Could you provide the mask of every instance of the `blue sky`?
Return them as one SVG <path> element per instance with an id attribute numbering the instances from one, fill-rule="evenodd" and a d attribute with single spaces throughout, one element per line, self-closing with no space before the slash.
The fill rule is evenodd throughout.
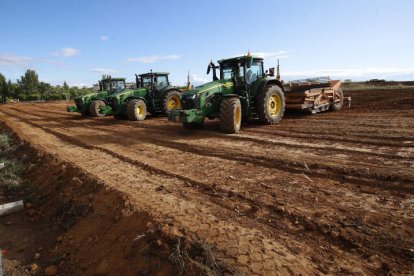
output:
<path id="1" fill-rule="evenodd" d="M 28 67 L 38 72 L 40 79 L 55 84 L 62 84 L 65 80 L 71 85 L 92 85 L 105 73 L 115 76 L 125 76 L 130 81 L 134 81 L 134 74 L 154 70 L 171 72 L 171 81 L 176 84 L 185 84 L 188 69 L 195 84 L 211 80 L 205 73 L 209 61 L 245 53 L 249 50 L 253 53 L 259 53 L 265 57 L 265 68 L 274 67 L 279 56 L 282 78 L 287 80 L 305 77 L 329 75 L 333 78 L 360 80 L 379 78 L 399 80 L 414 80 L 414 0 L 371 0 L 291 1 L 263 0 L 157 1 L 114 1 L 110 0 L 94 1 L 40 1 L 3 0 L 0 12 L 0 72 L 13 81 L 20 77 Z"/>

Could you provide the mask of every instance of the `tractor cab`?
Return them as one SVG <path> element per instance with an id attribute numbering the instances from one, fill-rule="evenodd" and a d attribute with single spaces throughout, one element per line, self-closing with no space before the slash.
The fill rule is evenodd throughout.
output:
<path id="1" fill-rule="evenodd" d="M 169 80 L 168 77 L 169 73 L 157 72 L 152 72 L 144 74 L 143 74 L 136 76 L 137 88 L 147 88 L 151 90 L 153 92 L 160 91 L 164 88 L 170 86 Z"/>
<path id="2" fill-rule="evenodd" d="M 107 78 L 100 81 L 99 80 L 100 91 L 108 91 L 110 95 L 111 94 L 117 93 L 122 91 L 126 89 L 125 78 Z"/>
<path id="3" fill-rule="evenodd" d="M 263 58 L 259 57 L 255 57 L 248 55 L 233 58 L 218 60 L 219 65 L 218 66 L 211 62 L 208 67 L 207 74 L 209 74 L 210 70 L 213 69 L 213 81 L 220 79 L 221 80 L 232 80 L 234 83 L 236 91 L 247 91 L 256 81 L 256 80 L 264 78 L 266 75 L 264 71 Z M 216 72 L 217 69 L 219 69 L 220 75 L 218 79 Z"/>

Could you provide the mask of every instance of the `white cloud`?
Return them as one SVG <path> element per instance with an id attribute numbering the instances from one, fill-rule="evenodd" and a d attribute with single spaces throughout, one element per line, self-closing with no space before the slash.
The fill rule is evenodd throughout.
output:
<path id="1" fill-rule="evenodd" d="M 75 56 L 79 54 L 79 50 L 75 49 L 76 48 L 72 48 L 66 47 L 68 48 L 62 48 L 56 52 L 52 53 L 55 56 L 66 57 L 70 57 Z"/>
<path id="2" fill-rule="evenodd" d="M 207 79 L 199 76 L 195 74 L 190 74 L 190 83 L 194 85 L 195 86 L 199 85 L 212 81 L 211 79 Z"/>
<path id="3" fill-rule="evenodd" d="M 105 68 L 94 68 L 90 70 L 92 71 L 91 72 L 103 74 L 107 74 L 116 73 L 117 71 L 113 69 Z"/>
<path id="4" fill-rule="evenodd" d="M 100 36 L 100 40 L 104 41 L 108 41 L 109 39 L 109 37 L 104 35 L 102 36 Z"/>
<path id="5" fill-rule="evenodd" d="M 34 61 L 34 59 L 30 57 L 20 56 L 15 55 L 11 54 L 1 54 L 0 57 L 0 65 L 7 66 L 26 66 L 30 64 L 30 63 Z"/>
<path id="6" fill-rule="evenodd" d="M 265 59 L 273 59 L 271 58 L 279 59 L 283 59 L 289 57 L 288 52 L 286 51 L 280 51 L 276 52 L 253 52 L 252 55 L 263 57 Z"/>
<path id="7" fill-rule="evenodd" d="M 347 69 L 325 69 L 302 71 L 282 71 L 281 73 L 282 77 L 310 77 L 327 76 L 339 78 L 372 78 L 376 77 L 383 78 L 387 78 L 395 76 L 407 75 L 414 74 L 414 68 L 383 67 L 365 67 L 367 68 Z"/>
<path id="8" fill-rule="evenodd" d="M 176 60 L 181 58 L 181 56 L 180 55 L 172 54 L 173 55 L 159 56 L 155 55 L 138 57 L 139 58 L 128 58 L 128 62 L 132 62 L 149 63 L 154 63 L 158 61 L 165 60 Z"/>

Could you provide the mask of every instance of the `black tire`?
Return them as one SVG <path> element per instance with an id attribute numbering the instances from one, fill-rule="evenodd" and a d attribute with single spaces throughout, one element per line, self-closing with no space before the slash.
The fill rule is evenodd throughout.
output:
<path id="1" fill-rule="evenodd" d="M 135 100 L 130 100 L 127 104 L 127 116 L 129 120 L 134 121 L 141 121 L 145 119 L 146 115 L 147 108 L 145 103 L 143 100 L 139 99 L 133 99 Z"/>
<path id="2" fill-rule="evenodd" d="M 89 107 L 89 111 L 92 117 L 102 117 L 105 115 L 101 113 L 99 113 L 99 109 L 102 107 L 106 106 L 105 102 L 101 100 L 93 100 Z"/>
<path id="3" fill-rule="evenodd" d="M 227 133 L 236 133 L 240 130 L 242 118 L 242 109 L 241 104 L 239 99 L 235 97 L 230 98 L 223 98 L 220 107 L 220 126 L 223 131 Z"/>
<path id="4" fill-rule="evenodd" d="M 181 95 L 179 91 L 177 90 L 169 90 L 165 95 L 163 101 L 163 114 L 166 114 L 169 110 L 176 109 L 181 109 L 181 103 L 180 98 L 181 100 Z"/>
<path id="5" fill-rule="evenodd" d="M 279 86 L 275 85 L 267 85 L 259 94 L 257 98 L 257 111 L 260 122 L 267 124 L 275 124 L 279 122 L 282 118 L 284 114 L 285 108 L 285 99 L 284 94 L 282 90 Z"/>
<path id="6" fill-rule="evenodd" d="M 330 106 L 330 110 L 334 111 L 338 111 L 341 110 L 341 109 L 343 105 L 344 98 L 342 89 L 339 89 L 335 92 L 339 94 L 339 97 L 340 101 L 336 103 L 334 103 Z M 337 99 L 334 95 L 334 100 Z"/>
<path id="7" fill-rule="evenodd" d="M 205 122 L 197 123 L 193 122 L 189 123 L 185 123 L 184 121 L 183 126 L 184 128 L 189 129 L 201 129 L 203 127 L 204 123 Z"/>

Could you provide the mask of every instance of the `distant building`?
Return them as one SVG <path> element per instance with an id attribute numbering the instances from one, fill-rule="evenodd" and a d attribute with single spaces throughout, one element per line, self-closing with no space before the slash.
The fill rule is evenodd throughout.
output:
<path id="1" fill-rule="evenodd" d="M 353 81 L 350 79 L 345 79 L 344 82 L 347 83 L 351 83 Z"/>

